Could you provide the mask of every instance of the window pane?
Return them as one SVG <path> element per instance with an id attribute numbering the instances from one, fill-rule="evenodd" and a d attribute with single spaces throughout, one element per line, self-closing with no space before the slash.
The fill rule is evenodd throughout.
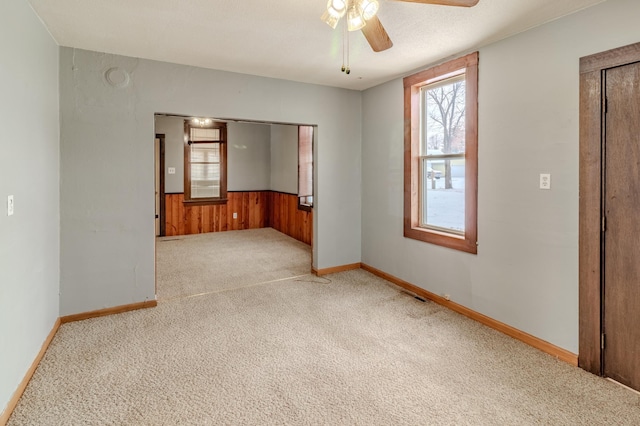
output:
<path id="1" fill-rule="evenodd" d="M 191 164 L 191 198 L 197 198 L 220 197 L 220 164 Z"/>
<path id="2" fill-rule="evenodd" d="M 191 192 L 191 197 L 194 199 L 199 198 L 203 198 L 220 197 L 220 189 L 219 185 L 207 184 L 202 181 L 192 181 Z"/>
<path id="3" fill-rule="evenodd" d="M 426 86 L 422 89 L 423 95 L 424 114 L 422 123 L 422 152 L 421 211 L 420 226 L 452 233 L 463 235 L 465 227 L 464 158 L 443 158 L 438 156 L 450 154 L 465 154 L 465 74 Z"/>
<path id="4" fill-rule="evenodd" d="M 438 229 L 463 235 L 465 230 L 465 160 L 460 158 L 450 159 L 436 159 L 422 158 L 421 199 L 421 216 L 420 223 L 422 227 Z"/>
<path id="5" fill-rule="evenodd" d="M 422 155 L 433 155 L 465 152 L 465 81 L 463 75 L 423 87 L 423 93 L 424 105 Z"/>
<path id="6" fill-rule="evenodd" d="M 220 143 L 199 143 L 197 144 L 192 144 L 190 148 L 191 155 L 190 162 L 209 162 L 220 163 Z"/>

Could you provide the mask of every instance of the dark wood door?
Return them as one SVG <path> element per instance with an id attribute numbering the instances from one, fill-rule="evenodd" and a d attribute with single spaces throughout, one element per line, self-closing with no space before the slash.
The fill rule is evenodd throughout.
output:
<path id="1" fill-rule="evenodd" d="M 605 70 L 604 80 L 605 92 L 605 109 L 604 182 L 603 205 L 605 220 L 604 244 L 603 321 L 604 345 L 603 361 L 604 375 L 630 387 L 640 390 L 640 62 Z"/>

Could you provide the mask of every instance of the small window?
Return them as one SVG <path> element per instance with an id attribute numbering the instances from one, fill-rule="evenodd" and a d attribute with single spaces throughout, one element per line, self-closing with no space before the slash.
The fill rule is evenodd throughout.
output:
<path id="1" fill-rule="evenodd" d="M 477 94 L 478 54 L 474 53 L 404 78 L 405 104 L 405 201 L 404 233 L 406 237 L 472 253 L 477 253 Z"/>
<path id="2" fill-rule="evenodd" d="M 298 190 L 299 208 L 309 210 L 313 207 L 313 126 L 299 126 L 298 143 Z"/>
<path id="3" fill-rule="evenodd" d="M 185 180 L 184 197 L 185 203 L 214 204 L 225 203 L 227 198 L 226 183 L 226 124 L 214 122 L 210 120 L 185 120 Z"/>

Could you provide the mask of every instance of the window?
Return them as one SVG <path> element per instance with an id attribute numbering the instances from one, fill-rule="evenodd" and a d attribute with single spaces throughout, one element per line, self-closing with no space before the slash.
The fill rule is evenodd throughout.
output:
<path id="1" fill-rule="evenodd" d="M 419 240 L 471 253 L 477 253 L 477 124 L 478 56 L 477 52 L 420 72 L 404 79 L 405 115 L 405 167 L 404 236 Z"/>
<path id="2" fill-rule="evenodd" d="M 203 120 L 194 119 L 195 120 L 184 120 L 185 138 L 184 152 L 185 164 L 184 202 L 196 204 L 221 204 L 227 202 L 226 179 L 226 123 L 213 122 L 209 119 Z"/>
<path id="3" fill-rule="evenodd" d="M 298 198 L 299 202 L 298 205 L 300 209 L 310 210 L 313 206 L 313 126 L 299 126 L 298 131 Z"/>

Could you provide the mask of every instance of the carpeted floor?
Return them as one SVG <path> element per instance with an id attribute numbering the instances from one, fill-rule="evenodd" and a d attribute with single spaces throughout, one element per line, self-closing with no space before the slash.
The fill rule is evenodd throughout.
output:
<path id="1" fill-rule="evenodd" d="M 214 292 L 194 297 L 173 298 L 159 302 L 159 307 L 62 325 L 8 424 L 12 425 L 266 425 L 270 424 L 379 425 L 533 425 L 640 425 L 640 397 L 622 387 L 565 364 L 526 345 L 432 303 L 417 300 L 384 281 L 360 269 L 319 278 L 312 275 Z M 253 256 L 248 250 L 242 250 L 245 260 Z"/>
<path id="2" fill-rule="evenodd" d="M 311 247 L 271 228 L 258 229 L 158 238 L 156 246 L 156 265 L 158 301 L 192 295 L 218 291 L 307 274 L 311 271 Z"/>

